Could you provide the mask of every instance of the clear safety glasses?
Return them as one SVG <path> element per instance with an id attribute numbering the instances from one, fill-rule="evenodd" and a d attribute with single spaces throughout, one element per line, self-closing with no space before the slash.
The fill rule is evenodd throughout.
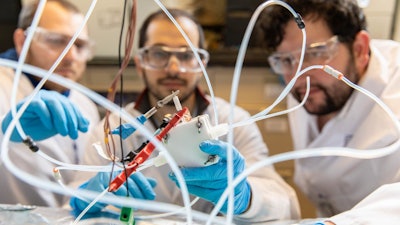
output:
<path id="1" fill-rule="evenodd" d="M 40 27 L 36 27 L 33 39 L 34 40 L 46 46 L 49 49 L 57 53 L 57 54 L 61 54 L 70 41 L 73 36 L 70 36 L 54 32 L 52 32 Z M 90 60 L 93 55 L 93 49 L 94 43 L 90 40 L 77 38 L 74 43 L 75 48 L 76 47 L 78 59 L 86 60 Z M 28 27 L 25 32 L 25 36 L 27 31 L 29 31 L 30 27 Z"/>
<path id="2" fill-rule="evenodd" d="M 303 63 L 309 65 L 319 65 L 328 63 L 335 55 L 337 51 L 338 45 L 338 37 L 335 35 L 328 40 L 323 42 L 319 42 L 310 44 L 306 49 L 304 55 L 304 59 Z M 275 53 L 271 54 L 268 58 L 269 63 L 273 71 L 277 74 L 281 75 L 285 75 L 292 74 L 299 62 L 301 54 L 301 49 L 295 51 L 286 53 Z"/>
<path id="3" fill-rule="evenodd" d="M 164 70 L 168 65 L 173 55 L 178 62 L 179 62 L 179 66 L 182 72 L 200 72 L 201 68 L 195 56 L 195 54 L 189 47 L 172 48 L 165 46 L 150 46 L 148 47 L 140 48 L 138 54 L 142 64 L 145 68 L 155 70 Z M 203 63 L 206 64 L 209 59 L 209 54 L 206 50 L 202 49 L 195 49 Z"/>

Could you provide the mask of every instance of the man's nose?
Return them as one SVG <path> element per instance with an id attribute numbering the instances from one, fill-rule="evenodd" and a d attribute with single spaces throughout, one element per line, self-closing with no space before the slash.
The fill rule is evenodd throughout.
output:
<path id="1" fill-rule="evenodd" d="M 172 74 L 177 74 L 182 71 L 181 65 L 179 60 L 175 55 L 171 55 L 171 57 L 169 59 L 166 69 Z"/>

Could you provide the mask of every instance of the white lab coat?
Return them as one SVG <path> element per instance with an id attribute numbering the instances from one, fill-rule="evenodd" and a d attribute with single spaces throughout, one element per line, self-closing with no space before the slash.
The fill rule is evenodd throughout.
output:
<path id="1" fill-rule="evenodd" d="M 400 196 L 400 183 L 390 184 L 384 185 L 379 188 L 359 203 L 352 209 L 328 219 L 338 225 L 378 225 L 382 224 L 389 225 L 395 225 L 399 224 L 400 218 L 400 207 L 399 200 L 398 196 Z"/>
<path id="2" fill-rule="evenodd" d="M 280 176 L 275 171 L 273 167 L 265 167 L 248 177 L 248 180 L 251 185 L 252 193 L 251 208 L 245 213 L 235 219 L 246 221 L 260 221 L 284 219 L 295 219 L 299 218 L 299 210 L 296 195 L 292 188 L 284 182 Z M 257 126 L 254 124 L 235 129 L 234 145 L 246 159 L 247 166 L 252 165 L 261 160 L 267 157 L 268 151 Z M 169 203 L 183 205 L 181 193 L 174 183 L 168 178 L 168 174 L 171 170 L 167 164 L 161 167 L 151 167 L 141 171 L 147 176 L 157 179 L 156 194 L 156 201 Z M 136 149 L 147 139 L 137 130 L 133 135 L 124 141 L 124 148 L 126 153 L 131 150 Z M 227 123 L 230 109 L 229 103 L 217 97 L 215 100 L 217 106 L 219 118 L 219 123 Z M 109 162 L 103 159 L 94 151 L 88 151 L 84 158 L 85 163 L 99 165 L 109 164 Z M 214 205 L 203 200 L 199 200 L 192 208 L 206 213 L 210 213 Z M 243 120 L 249 117 L 249 114 L 242 109 L 236 107 L 235 112 L 236 121 Z M 99 141 L 103 143 L 103 121 L 95 131 L 97 134 L 94 138 L 93 142 Z M 139 116 L 139 112 L 134 109 L 134 104 L 132 103 L 126 106 L 125 110 L 135 117 Z M 119 119 L 114 113 L 110 117 L 111 130 L 119 125 Z M 204 113 L 210 115 L 211 120 L 211 124 L 214 124 L 214 114 L 210 105 Z M 156 131 L 151 122 L 146 122 L 145 126 L 152 132 Z M 119 139 L 115 138 L 116 145 L 119 146 Z M 226 141 L 226 135 L 220 139 Z M 82 177 L 82 173 L 78 176 Z"/>
<path id="3" fill-rule="evenodd" d="M 384 184 L 400 181 L 400 167 L 399 162 L 400 150 L 390 155 L 369 160 L 340 157 L 325 157 L 298 159 L 295 164 L 295 182 L 316 206 L 319 217 L 328 217 L 350 209 L 365 197 L 379 187 Z M 318 132 L 315 117 L 307 114 L 303 108 L 290 113 L 289 118 L 295 150 L 322 147 L 347 147 L 365 150 L 380 148 L 389 145 L 398 139 L 399 135 L 396 131 L 393 124 L 380 107 L 362 93 L 355 91 L 339 114 L 327 123 L 321 132 Z M 371 42 L 372 55 L 364 78 L 360 81 L 359 85 L 373 93 L 389 106 L 396 116 L 400 118 L 400 44 L 392 41 L 375 40 Z M 291 96 L 288 101 L 288 108 L 298 104 Z"/>
<path id="4" fill-rule="evenodd" d="M 0 203 L 9 204 L 15 204 L 19 203 L 23 204 L 55 207 L 63 205 L 64 199 L 62 195 L 55 194 L 43 189 L 34 187 L 20 180 L 7 170 L 3 164 L 0 168 L 0 191 Z M 79 139 L 75 140 L 59 135 L 36 143 L 41 151 L 62 162 L 76 164 L 81 158 L 88 139 L 88 133 L 79 133 Z M 20 169 L 40 179 L 48 181 L 54 181 L 53 172 L 54 164 L 49 162 L 38 155 L 33 153 L 26 145 L 19 143 L 10 143 L 10 158 L 15 165 Z M 13 82 L 14 70 L 10 68 L 0 67 L 0 118 L 3 118 L 10 109 L 10 100 Z M 84 116 L 90 121 L 91 127 L 99 122 L 99 115 L 96 105 L 88 98 L 77 91 L 71 90 L 69 99 L 78 106 Z M 34 87 L 26 76 L 21 76 L 20 84 L 18 88 L 16 103 L 32 92 Z M 61 171 L 64 182 L 71 182 L 74 176 L 72 172 Z M 4 139 L 1 131 L 0 140 Z"/>

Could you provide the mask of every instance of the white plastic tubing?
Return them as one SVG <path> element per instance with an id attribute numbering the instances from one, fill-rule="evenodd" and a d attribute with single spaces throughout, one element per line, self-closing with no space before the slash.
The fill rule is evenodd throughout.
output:
<path id="1" fill-rule="evenodd" d="M 16 126 L 20 133 L 21 137 L 25 138 L 26 136 L 21 128 L 19 124 L 19 119 L 27 107 L 30 102 L 43 85 L 48 79 L 66 87 L 77 90 L 88 96 L 89 98 L 113 112 L 121 114 L 121 117 L 132 123 L 134 126 L 139 128 L 146 137 L 153 142 L 160 151 L 164 151 L 166 159 L 170 164 L 171 168 L 176 175 L 181 188 L 183 198 L 185 205 L 188 224 L 192 224 L 192 212 L 190 206 L 189 195 L 181 173 L 173 159 L 166 150 L 160 143 L 145 127 L 138 123 L 127 113 L 123 111 L 117 106 L 88 89 L 74 82 L 72 82 L 60 76 L 51 76 L 53 72 L 67 52 L 83 29 L 95 6 L 97 1 L 93 0 L 83 23 L 79 30 L 75 34 L 65 49 L 61 54 L 50 70 L 46 71 L 29 65 L 23 65 L 27 49 L 29 48 L 30 41 L 46 2 L 45 0 L 39 1 L 39 7 L 33 21 L 28 37 L 30 37 L 24 45 L 25 53 L 18 63 L 8 60 L 0 59 L 0 65 L 14 68 L 17 72 L 14 87 L 13 93 L 16 93 L 16 89 L 18 85 L 20 73 L 22 71 L 42 77 L 41 81 L 24 105 L 16 113 L 15 102 L 13 109 L 13 120 L 5 133 L 1 146 L 1 158 L 7 169 L 21 179 L 32 185 L 59 193 L 69 195 L 75 192 L 80 195 L 84 195 L 91 199 L 95 199 L 95 193 L 86 193 L 82 190 L 67 190 L 49 181 L 43 181 L 20 170 L 13 164 L 9 157 L 8 153 L 9 149 L 7 148 L 11 132 Z M 164 212 L 168 212 L 175 207 L 170 206 L 162 208 L 158 202 L 154 208 L 155 204 L 150 204 L 145 201 L 134 200 L 130 198 L 122 198 L 124 205 L 156 211 Z M 122 205 L 121 201 L 118 201 L 121 197 L 109 198 L 105 197 L 103 202 L 113 204 Z M 72 165 L 67 165 L 59 162 L 61 165 L 75 167 Z M 95 169 L 103 170 L 104 167 L 94 168 L 91 169 Z M 201 216 L 196 216 L 199 218 L 206 219 Z M 58 162 L 56 159 L 51 161 Z M 47 159 L 52 160 L 48 156 Z M 79 166 L 74 168 L 80 168 Z"/>
<path id="2" fill-rule="evenodd" d="M 234 108 L 236 101 L 240 77 L 241 72 L 244 59 L 248 44 L 252 31 L 259 16 L 262 11 L 267 7 L 273 5 L 279 5 L 288 9 L 295 19 L 299 17 L 299 16 L 289 5 L 281 1 L 274 0 L 270 0 L 263 3 L 256 9 L 251 18 L 245 32 L 239 51 L 235 67 L 232 84 L 231 90 L 230 99 L 231 108 L 229 118 L 229 123 L 228 142 L 232 144 L 233 142 L 233 132 Z M 229 144 L 227 155 L 228 186 L 231 187 L 233 184 L 233 171 L 232 152 L 232 148 Z M 232 223 L 233 214 L 234 196 L 232 192 L 228 197 L 227 225 Z M 296 74 L 298 73 L 302 65 L 304 55 L 306 39 L 305 30 L 302 28 L 303 36 L 302 49 L 300 58 L 300 62 L 297 69 Z M 260 113 L 266 114 L 277 104 L 284 99 L 288 92 L 282 93 L 280 97 L 267 109 Z M 222 205 L 225 200 L 222 197 L 216 206 L 213 211 L 214 216 L 219 210 L 218 206 L 222 206 Z M 212 223 L 213 216 L 210 216 L 210 219 L 208 220 L 208 224 Z M 295 79 L 289 84 L 294 86 Z M 290 90 L 291 86 L 287 88 Z M 254 116 L 257 117 L 258 115 Z"/>
<path id="3" fill-rule="evenodd" d="M 0 59 L 0 65 L 14 68 L 18 71 L 22 71 L 42 77 L 41 85 L 48 79 L 66 87 L 83 93 L 97 103 L 111 111 L 120 114 L 122 118 L 135 126 L 162 151 L 164 151 L 167 160 L 177 177 L 181 187 L 186 210 L 182 211 L 180 206 L 153 201 L 138 200 L 130 198 L 115 196 L 105 196 L 99 201 L 109 204 L 128 206 L 156 212 L 168 212 L 175 211 L 187 216 L 187 223 L 192 224 L 192 216 L 200 221 L 207 221 L 207 224 L 211 224 L 227 198 L 229 203 L 226 224 L 231 223 L 233 215 L 233 198 L 232 191 L 239 182 L 255 171 L 265 166 L 282 161 L 311 157 L 332 156 L 342 156 L 360 158 L 370 158 L 381 157 L 397 150 L 400 146 L 400 139 L 391 145 L 380 149 L 365 151 L 347 148 L 326 148 L 307 150 L 302 150 L 274 155 L 250 167 L 233 180 L 232 155 L 232 149 L 228 148 L 228 187 L 215 207 L 210 216 L 191 210 L 187 189 L 182 176 L 178 167 L 166 150 L 153 136 L 147 129 L 118 106 L 92 91 L 74 82 L 59 76 L 51 76 L 56 67 L 78 36 L 80 31 L 76 32 L 70 43 L 50 70 L 46 71 L 29 65 L 23 65 L 24 56 L 18 63 L 10 60 Z M 312 66 L 301 71 L 301 62 L 297 69 L 296 75 L 272 105 L 243 123 L 233 124 L 234 114 L 233 110 L 236 100 L 241 70 L 249 39 L 257 18 L 263 9 L 271 5 L 280 5 L 288 9 L 294 17 L 298 17 L 297 13 L 286 3 L 276 0 L 269 0 L 260 5 L 254 13 L 246 30 L 236 62 L 230 97 L 231 109 L 229 124 L 228 142 L 233 143 L 232 128 L 273 116 L 267 113 L 286 97 L 297 78 L 310 69 L 323 69 L 328 73 L 338 78 L 340 73 L 326 66 Z M 13 164 L 8 155 L 8 147 L 11 132 L 28 104 L 27 102 L 18 112 L 14 111 L 14 119 L 5 133 L 1 146 L 1 159 L 9 171 L 21 179 L 34 186 L 65 195 L 78 195 L 93 199 L 97 197 L 98 193 L 85 190 L 78 190 L 63 187 L 56 183 L 40 179 L 22 171 Z M 376 101 L 391 118 L 400 134 L 400 123 L 390 109 L 375 96 L 366 90 L 353 84 L 345 78 L 340 76 L 342 81 Z M 69 165 L 56 161 L 52 161 L 66 167 L 99 171 L 104 170 L 104 167 L 87 167 L 80 165 Z M 300 62 L 303 61 L 306 38 L 304 29 L 302 29 L 303 35 L 303 41 Z M 212 89 L 204 67 L 201 63 L 211 94 L 213 98 Z M 193 45 L 180 27 L 179 28 L 192 49 L 194 49 Z M 92 5 L 86 16 L 87 19 L 97 1 L 93 0 Z M 158 1 L 154 1 L 168 14 L 164 6 Z M 32 27 L 37 26 L 37 20 L 33 20 Z M 39 90 L 41 86 L 37 87 L 32 96 Z M 45 1 L 41 1 L 39 6 L 43 7 Z M 170 17 L 175 25 L 179 26 L 174 19 Z M 196 55 L 199 62 L 201 62 L 200 58 Z M 42 12 L 38 9 L 38 15 Z M 31 32 L 27 38 L 32 36 Z"/>
<path id="4" fill-rule="evenodd" d="M 18 111 L 16 116 L 10 124 L 3 136 L 3 140 L 1 144 L 1 159 L 7 169 L 13 173 L 17 177 L 32 185 L 43 189 L 62 194 L 67 195 L 85 196 L 88 199 L 95 199 L 99 193 L 90 191 L 77 189 L 77 190 L 61 186 L 57 183 L 47 180 L 43 180 L 21 170 L 15 166 L 9 157 L 9 150 L 8 146 L 12 130 L 15 127 L 16 121 L 22 115 L 21 111 Z M 177 177 L 180 176 L 182 187 L 186 187 L 180 170 L 170 155 L 165 148 L 144 126 L 139 123 L 128 113 L 124 110 L 121 110 L 118 106 L 104 98 L 104 97 L 77 83 L 59 76 L 50 76 L 49 80 L 64 86 L 70 89 L 76 90 L 84 94 L 90 98 L 95 102 L 115 113 L 119 113 L 122 118 L 141 130 L 142 133 L 153 142 L 160 151 L 165 151 L 167 160 Z M 157 212 L 168 212 L 175 211 L 183 215 L 187 215 L 187 210 L 182 211 L 180 206 L 154 201 L 137 200 L 137 199 L 115 196 L 106 196 L 98 201 L 109 204 L 128 206 L 145 210 Z M 22 71 L 42 77 L 46 75 L 48 71 L 29 65 L 22 65 Z M 205 221 L 208 217 L 204 214 L 190 209 L 190 200 L 189 203 L 189 213 L 198 220 Z M 17 62 L 0 58 L 0 66 L 15 68 L 18 66 Z M 188 193 L 186 188 L 186 196 L 188 199 Z M 99 170 L 105 169 L 104 167 L 100 167 Z M 182 188 L 183 195 L 185 190 Z M 190 220 L 188 224 L 192 223 Z M 89 166 L 88 170 L 91 170 Z"/>
<path id="5" fill-rule="evenodd" d="M 262 10 L 271 5 L 281 5 L 290 11 L 294 18 L 299 18 L 299 16 L 290 6 L 283 2 L 276 0 L 269 0 L 260 5 L 254 13 L 245 32 L 239 52 L 235 68 L 230 97 L 231 109 L 229 124 L 228 142 L 233 144 L 233 135 L 232 128 L 247 124 L 262 119 L 272 117 L 273 115 L 267 115 L 275 106 L 285 98 L 298 78 L 306 72 L 313 69 L 322 69 L 327 73 L 346 83 L 346 84 L 368 96 L 378 104 L 389 116 L 392 120 L 400 136 L 400 123 L 391 110 L 378 98 L 368 91 L 352 83 L 348 80 L 339 72 L 328 66 L 317 65 L 308 67 L 301 71 L 302 64 L 304 57 L 306 42 L 306 35 L 305 28 L 301 29 L 303 36 L 302 49 L 300 58 L 300 62 L 297 68 L 294 78 L 288 84 L 284 90 L 271 106 L 259 113 L 251 117 L 248 121 L 244 121 L 236 124 L 233 123 L 234 113 L 233 108 L 236 101 L 236 96 L 238 89 L 240 74 L 245 54 L 250 36 L 256 21 Z M 389 146 L 373 150 L 365 151 L 349 148 L 328 147 L 324 148 L 299 150 L 275 155 L 255 164 L 247 169 L 233 180 L 232 155 L 232 148 L 230 147 L 227 154 L 228 162 L 228 186 L 212 211 L 206 224 L 212 224 L 213 220 L 228 197 L 227 224 L 231 224 L 233 213 L 233 191 L 235 186 L 252 173 L 263 167 L 279 162 L 290 160 L 310 157 L 333 156 L 341 156 L 366 159 L 381 157 L 392 153 L 396 151 L 400 148 L 400 137 L 396 142 Z M 307 80 L 307 96 L 309 89 L 309 80 Z M 279 116 L 282 112 L 273 114 Z M 287 111 L 295 110 L 296 107 Z M 305 103 L 303 101 L 299 106 Z"/>

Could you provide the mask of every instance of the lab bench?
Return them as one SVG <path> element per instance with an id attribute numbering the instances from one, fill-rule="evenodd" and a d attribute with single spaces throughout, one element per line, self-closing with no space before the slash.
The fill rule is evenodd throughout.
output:
<path id="1" fill-rule="evenodd" d="M 119 213 L 115 212 L 105 211 L 93 214 L 87 213 L 80 222 L 74 223 L 77 216 L 68 209 L 63 208 L 45 207 L 33 206 L 0 204 L 0 224 L 15 225 L 24 225 L 28 224 L 33 225 L 69 225 L 73 224 L 82 225 L 127 225 L 127 222 L 121 222 L 119 219 Z M 135 212 L 136 219 L 134 224 L 139 225 L 183 225 L 188 223 L 185 216 L 172 216 L 157 218 L 140 219 L 139 216 L 148 216 L 158 214 L 154 213 L 144 212 L 140 214 Z M 245 223 L 249 225 L 256 225 L 260 224 L 267 225 L 312 225 L 320 219 L 305 219 L 303 220 L 293 220 L 275 221 L 259 223 Z M 218 217 L 213 221 L 219 221 L 219 223 L 212 223 L 215 224 L 223 224 L 226 218 Z M 205 222 L 197 219 L 193 219 L 193 225 L 205 224 Z"/>

